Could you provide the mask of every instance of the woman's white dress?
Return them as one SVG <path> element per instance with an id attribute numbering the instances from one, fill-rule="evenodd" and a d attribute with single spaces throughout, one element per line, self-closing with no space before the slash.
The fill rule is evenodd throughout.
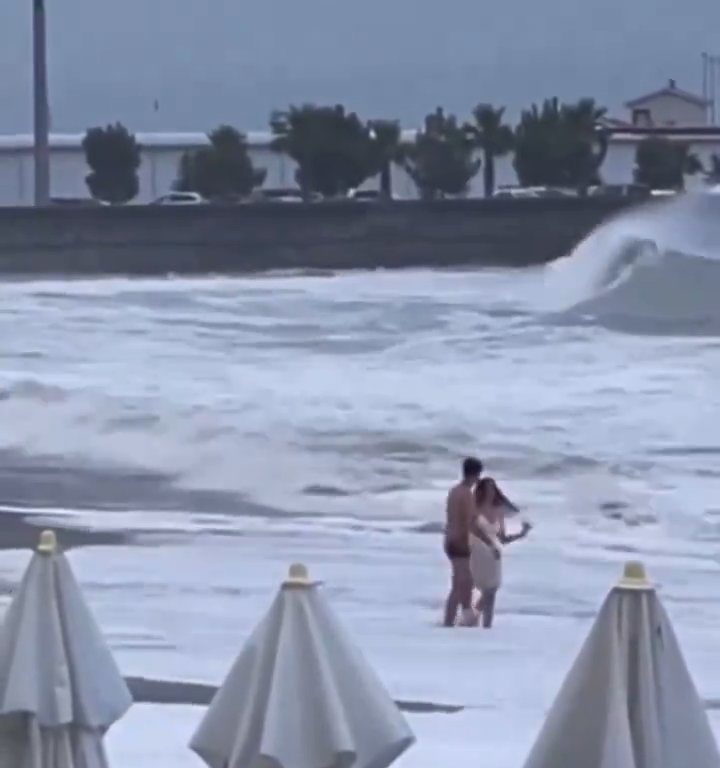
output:
<path id="1" fill-rule="evenodd" d="M 470 540 L 470 568 L 475 588 L 481 591 L 496 590 L 500 587 L 502 579 L 502 558 L 496 556 L 495 552 L 481 539 L 471 533 Z M 482 515 L 478 515 L 477 522 L 482 529 L 495 543 L 498 549 L 502 549 L 498 538 L 500 531 L 500 522 L 491 523 Z"/>

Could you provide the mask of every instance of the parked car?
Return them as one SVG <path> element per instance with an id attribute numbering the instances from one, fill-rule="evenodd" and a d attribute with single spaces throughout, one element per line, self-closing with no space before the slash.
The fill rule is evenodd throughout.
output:
<path id="1" fill-rule="evenodd" d="M 250 198 L 250 201 L 260 202 L 262 201 L 284 203 L 303 203 L 303 197 L 300 189 L 296 188 L 262 188 L 254 191 Z M 310 193 L 309 202 L 314 202 L 323 199 L 318 193 Z"/>
<path id="2" fill-rule="evenodd" d="M 194 205 L 205 204 L 208 202 L 201 194 L 194 192 L 185 192 L 175 191 L 162 196 L 153 201 L 153 205 Z"/>
<path id="3" fill-rule="evenodd" d="M 355 189 L 347 191 L 347 199 L 366 202 L 382 202 L 386 199 L 381 190 L 375 189 Z M 390 192 L 389 200 L 396 200 L 401 199 L 395 194 Z"/>
<path id="4" fill-rule="evenodd" d="M 517 199 L 534 198 L 538 197 L 537 193 L 531 188 L 509 187 L 505 187 L 503 188 L 499 188 L 494 191 L 492 197 L 500 199 Z"/>
<path id="5" fill-rule="evenodd" d="M 514 199 L 539 198 L 556 198 L 577 197 L 577 191 L 569 189 L 540 186 L 533 186 L 531 187 L 502 187 L 498 189 L 493 193 L 493 197 L 497 198 Z"/>
<path id="6" fill-rule="evenodd" d="M 619 198 L 645 199 L 650 195 L 650 190 L 647 186 L 640 184 L 610 184 L 606 185 L 601 185 L 593 186 L 588 189 L 588 197 Z"/>

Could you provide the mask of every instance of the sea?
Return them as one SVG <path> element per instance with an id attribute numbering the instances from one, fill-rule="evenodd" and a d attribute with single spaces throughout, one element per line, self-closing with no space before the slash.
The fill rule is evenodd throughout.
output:
<path id="1" fill-rule="evenodd" d="M 0 511 L 32 516 L 38 524 L 126 533 L 123 543 L 74 549 L 68 554 L 74 570 L 124 674 L 218 684 L 272 600 L 291 563 L 304 562 L 394 698 L 424 703 L 428 710 L 407 715 L 419 741 L 397 764 L 404 768 L 472 761 L 499 768 L 520 767 L 604 597 L 628 560 L 642 560 L 675 625 L 691 673 L 720 735 L 720 665 L 716 664 L 720 610 L 720 196 L 689 196 L 619 217 L 590 235 L 573 253 L 545 268 L 521 270 L 456 269 L 356 272 L 305 272 L 193 278 L 22 279 L 0 282 Z M 444 629 L 439 625 L 450 573 L 441 546 L 445 496 L 466 455 L 478 455 L 534 527 L 529 537 L 508 547 L 494 629 Z M 136 768 L 198 768 L 200 761 L 185 746 L 204 710 L 186 705 L 138 705 L 107 735 L 111 762 Z M 11 589 L 29 560 L 28 551 L 0 551 L 0 581 Z"/>

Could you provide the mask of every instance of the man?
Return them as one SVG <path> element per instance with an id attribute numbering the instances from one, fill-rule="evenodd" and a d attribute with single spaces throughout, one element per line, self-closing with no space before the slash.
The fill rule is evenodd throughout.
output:
<path id="1" fill-rule="evenodd" d="M 458 608 L 462 607 L 462 623 L 471 626 L 476 620 L 472 605 L 473 580 L 470 568 L 470 557 L 469 534 L 474 527 L 475 509 L 473 490 L 481 475 L 483 467 L 479 459 L 472 457 L 464 459 L 462 467 L 462 480 L 450 490 L 447 499 L 444 548 L 451 565 L 452 576 L 451 587 L 446 604 L 444 622 L 445 627 L 455 626 Z"/>

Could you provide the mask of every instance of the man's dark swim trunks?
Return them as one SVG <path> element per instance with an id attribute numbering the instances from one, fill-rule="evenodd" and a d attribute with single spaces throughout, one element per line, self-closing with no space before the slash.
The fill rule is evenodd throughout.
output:
<path id="1" fill-rule="evenodd" d="M 446 556 L 450 559 L 465 559 L 470 557 L 470 550 L 468 542 L 458 541 L 450 541 L 446 540 L 444 544 L 444 549 Z"/>

